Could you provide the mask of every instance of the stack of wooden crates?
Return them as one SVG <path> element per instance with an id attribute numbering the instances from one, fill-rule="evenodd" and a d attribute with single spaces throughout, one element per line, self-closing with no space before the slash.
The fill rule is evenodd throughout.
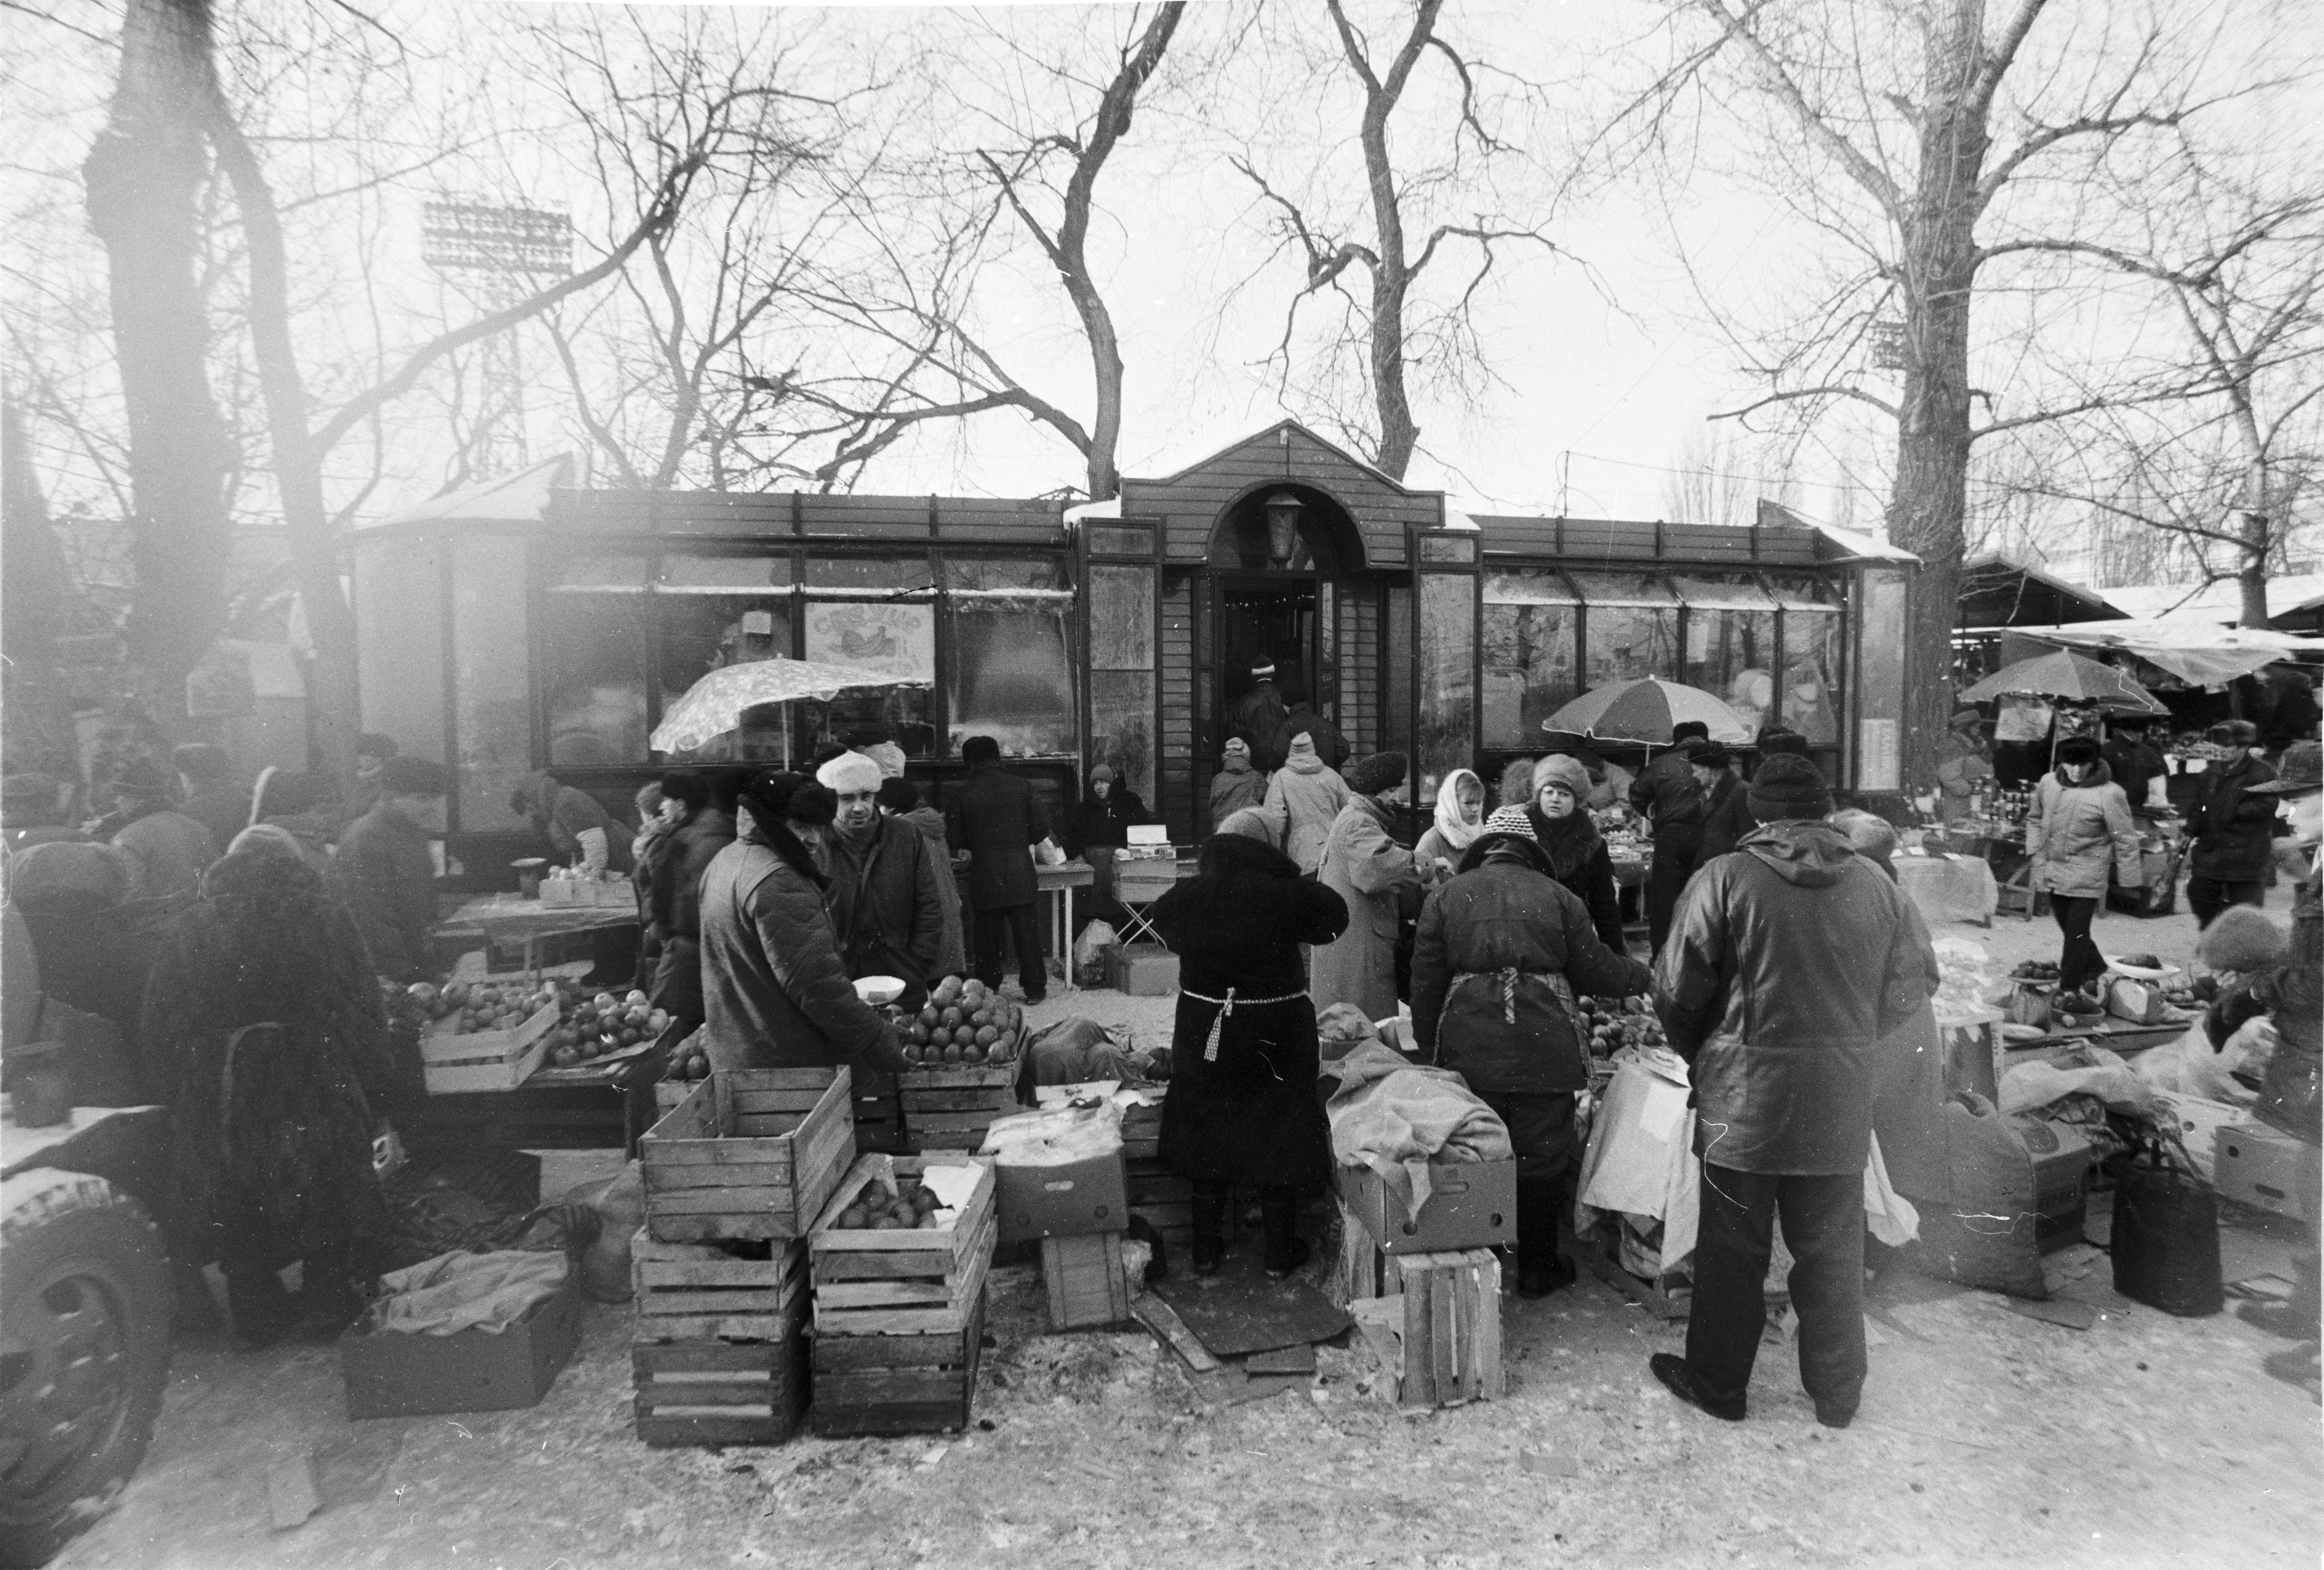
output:
<path id="1" fill-rule="evenodd" d="M 856 1158 L 850 1072 L 838 1068 L 728 1070 L 697 1082 L 640 1142 L 647 1216 L 633 1242 L 633 1411 L 640 1438 L 656 1445 L 779 1443 L 794 1433 L 807 1405 L 808 1272 L 806 1239 L 812 1224 Z"/>
<path id="2" fill-rule="evenodd" d="M 1399 1405 L 1410 1407 L 1453 1406 L 1478 1399 L 1500 1399 L 1507 1390 L 1501 1354 L 1501 1271 L 1495 1248 L 1515 1243 L 1515 1162 L 1432 1164 L 1433 1195 L 1414 1216 L 1379 1177 L 1364 1168 L 1342 1168 L 1338 1175 L 1341 1251 L 1331 1287 L 1396 1382 Z"/>
<path id="3" fill-rule="evenodd" d="M 963 1428 L 971 1419 L 984 1322 L 984 1292 L 998 1229 L 995 1175 L 991 1162 L 973 1156 L 900 1157 L 870 1154 L 858 1158 L 824 1205 L 807 1242 L 808 1268 L 814 1296 L 813 1375 L 816 1393 L 810 1427 L 825 1436 L 938 1432 Z M 949 1228 L 936 1230 L 844 1228 L 836 1224 L 853 1202 L 890 1176 L 907 1193 L 929 1167 L 973 1165 L 980 1178 Z"/>
<path id="4" fill-rule="evenodd" d="M 948 1065 L 909 1068 L 901 1077 L 899 1092 L 902 1131 L 906 1147 L 914 1153 L 978 1150 L 994 1121 L 1019 1110 L 1015 1088 L 1019 1065 L 1012 1062 L 1000 1065 Z"/>

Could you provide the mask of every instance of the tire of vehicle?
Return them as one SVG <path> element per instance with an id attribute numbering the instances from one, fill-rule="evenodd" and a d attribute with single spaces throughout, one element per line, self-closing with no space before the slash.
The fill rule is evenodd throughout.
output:
<path id="1" fill-rule="evenodd" d="M 0 1566 L 38 1566 L 111 1509 L 147 1449 L 167 1380 L 172 1318 L 171 1290 L 162 1240 L 140 1205 L 97 1176 L 39 1168 L 0 1181 Z"/>

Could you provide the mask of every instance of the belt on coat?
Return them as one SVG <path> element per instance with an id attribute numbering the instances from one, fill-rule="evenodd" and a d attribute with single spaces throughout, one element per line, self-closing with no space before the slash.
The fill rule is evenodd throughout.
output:
<path id="1" fill-rule="evenodd" d="M 1310 994 L 1306 990 L 1275 997 L 1238 999 L 1236 988 L 1230 986 L 1223 998 L 1212 998 L 1181 987 L 1181 994 L 1196 1002 L 1218 1005 L 1220 1009 L 1206 1037 L 1204 1060 L 1215 1063 L 1225 1020 L 1239 1004 L 1247 1008 L 1283 1004 L 1308 998 Z"/>
<path id="2" fill-rule="evenodd" d="M 1580 1009 L 1570 982 L 1562 972 L 1529 970 L 1513 965 L 1491 972 L 1466 972 L 1455 974 L 1447 991 L 1447 998 L 1465 982 L 1499 983 L 1501 988 L 1502 1008 L 1505 1024 L 1515 1025 L 1517 985 L 1520 977 L 1529 975 L 1545 979 L 1571 1024 L 1580 1030 Z"/>

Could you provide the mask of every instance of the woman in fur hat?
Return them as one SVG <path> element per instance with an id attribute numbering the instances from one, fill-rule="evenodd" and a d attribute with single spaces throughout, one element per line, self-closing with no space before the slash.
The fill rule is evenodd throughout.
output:
<path id="1" fill-rule="evenodd" d="M 1525 814 L 1552 876 L 1582 901 L 1600 942 L 1618 954 L 1627 952 L 1610 854 L 1583 805 L 1592 786 L 1590 775 L 1580 759 L 1565 754 L 1550 754 L 1535 765 L 1532 774 L 1534 797 Z"/>

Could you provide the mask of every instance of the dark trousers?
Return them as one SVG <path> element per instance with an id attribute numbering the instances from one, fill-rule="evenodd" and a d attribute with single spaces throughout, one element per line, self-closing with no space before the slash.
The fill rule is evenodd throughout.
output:
<path id="1" fill-rule="evenodd" d="M 2264 907 L 2264 880 L 2227 880 L 2190 875 L 2186 889 L 2189 906 L 2198 919 L 2199 928 L 2207 928 L 2225 910 L 2236 904 Z"/>
<path id="2" fill-rule="evenodd" d="M 1743 1404 L 1766 1321 L 1764 1284 L 1771 1256 L 1774 1221 L 1780 1212 L 1784 1239 L 1795 1260 L 1787 1284 L 1799 1320 L 1798 1345 L 1802 1383 L 1820 1409 L 1853 1415 L 1868 1370 L 1862 1305 L 1864 1215 L 1862 1175 L 1797 1176 L 1738 1171 L 1704 1162 L 1702 1170 L 1700 1227 L 1693 1266 L 1693 1296 L 1687 1333 L 1686 1362 L 1700 1390 L 1711 1403 Z"/>
<path id="3" fill-rule="evenodd" d="M 1689 826 L 1659 830 L 1654 837 L 1654 861 L 1643 890 L 1643 902 L 1649 928 L 1651 954 L 1658 955 L 1669 933 L 1676 902 L 1700 861 L 1702 840 L 1702 828 Z"/>
<path id="4" fill-rule="evenodd" d="M 1037 999 L 1047 994 L 1047 972 L 1037 904 L 1027 904 L 975 910 L 975 975 L 989 987 L 998 989 L 1004 974 L 1008 944 L 1013 937 L 1020 984 L 1028 999 Z"/>
<path id="5" fill-rule="evenodd" d="M 2064 896 L 2053 893 L 2050 897 L 2052 915 L 2065 939 L 2060 961 L 2060 990 L 2071 992 L 2099 977 L 2107 969 L 2107 962 L 2089 934 L 2101 900 L 2093 897 Z"/>
<path id="6" fill-rule="evenodd" d="M 1574 1132 L 1575 1095 L 1572 1093 L 1477 1090 L 1473 1093 L 1501 1118 L 1508 1131 L 1517 1161 L 1517 1244 L 1520 1260 L 1549 1261 L 1557 1254 L 1560 1218 L 1570 1213 L 1576 1152 Z"/>

